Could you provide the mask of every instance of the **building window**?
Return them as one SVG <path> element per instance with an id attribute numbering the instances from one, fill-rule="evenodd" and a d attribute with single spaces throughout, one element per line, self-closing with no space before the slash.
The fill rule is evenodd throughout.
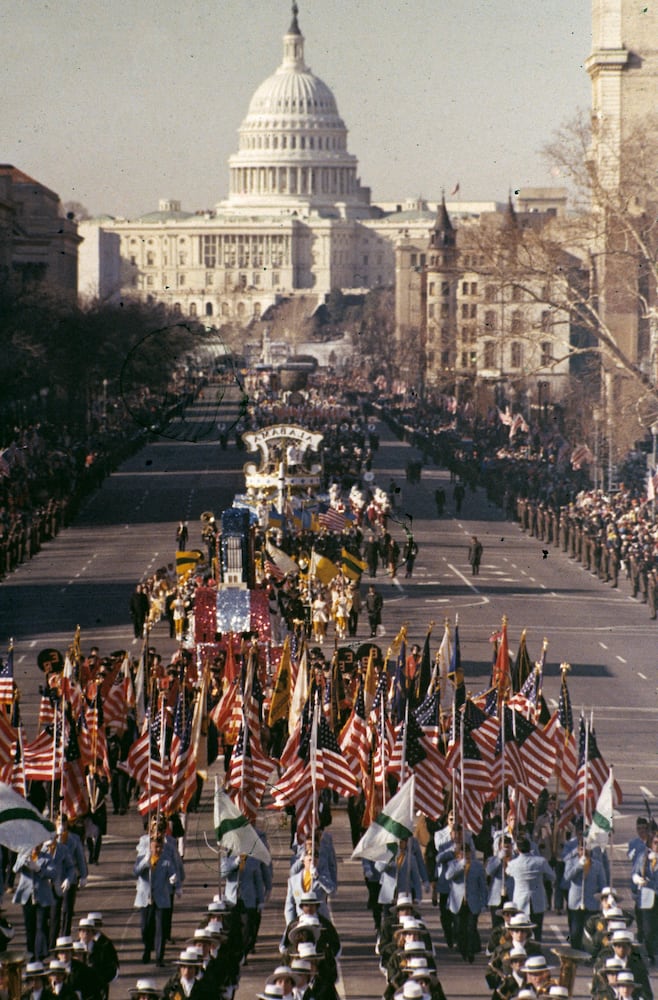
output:
<path id="1" fill-rule="evenodd" d="M 441 295 L 445 297 L 450 296 L 450 283 L 447 281 L 443 281 L 441 285 Z"/>
<path id="2" fill-rule="evenodd" d="M 522 344 L 517 341 L 511 342 L 511 368 L 519 369 L 523 367 L 523 351 Z"/>
<path id="3" fill-rule="evenodd" d="M 471 282 L 470 289 L 470 294 L 474 296 L 475 295 L 477 295 L 477 291 L 478 287 L 477 282 Z"/>
<path id="4" fill-rule="evenodd" d="M 213 316 L 213 304 L 210 302 L 206 302 L 205 307 L 205 316 Z M 226 307 L 226 315 L 228 312 L 228 308 L 224 302 L 224 306 Z"/>
<path id="5" fill-rule="evenodd" d="M 435 316 L 435 304 L 431 302 L 428 306 L 428 317 L 430 318 L 434 318 Z"/>
<path id="6" fill-rule="evenodd" d="M 148 275 L 146 279 L 146 282 L 147 286 L 152 287 L 154 284 L 154 278 L 152 275 Z"/>
<path id="7" fill-rule="evenodd" d="M 185 274 L 179 274 L 178 277 L 178 286 L 181 287 L 185 285 L 186 283 Z"/>
<path id="8" fill-rule="evenodd" d="M 190 303 L 189 312 L 190 316 L 196 317 L 197 315 L 197 305 L 195 302 L 191 302 L 193 303 Z"/>
<path id="9" fill-rule="evenodd" d="M 415 252 L 410 255 L 410 266 L 412 267 L 416 267 L 417 265 L 418 256 Z"/>
<path id="10" fill-rule="evenodd" d="M 173 312 L 176 316 L 181 314 L 181 303 L 176 301 L 173 305 Z"/>
<path id="11" fill-rule="evenodd" d="M 178 260 L 179 266 L 182 266 L 186 264 L 186 253 L 184 252 L 179 252 L 178 256 Z"/>
<path id="12" fill-rule="evenodd" d="M 150 251 L 148 252 L 147 253 L 147 257 L 146 262 L 147 266 L 154 266 L 155 262 L 155 257 L 154 252 Z"/>
<path id="13" fill-rule="evenodd" d="M 550 331 L 552 323 L 551 322 L 551 312 L 548 310 L 543 310 L 541 316 L 541 329 L 544 333 Z"/>
<path id="14" fill-rule="evenodd" d="M 523 317 L 521 311 L 516 310 L 512 313 L 511 320 L 511 332 L 514 334 L 519 334 L 522 332 L 523 322 Z"/>
<path id="15" fill-rule="evenodd" d="M 135 255 L 130 255 L 130 262 L 131 266 L 136 266 L 137 264 L 137 260 Z"/>
<path id="16" fill-rule="evenodd" d="M 483 362 L 484 369 L 495 369 L 495 342 L 491 341 L 487 341 L 484 343 Z"/>
<path id="17" fill-rule="evenodd" d="M 469 318 L 472 319 L 476 319 L 477 317 L 477 304 L 474 303 L 470 305 L 469 312 Z"/>
<path id="18" fill-rule="evenodd" d="M 469 305 L 466 303 L 462 303 L 461 310 L 461 315 L 463 319 L 468 319 L 469 317 Z"/>
<path id="19" fill-rule="evenodd" d="M 486 284 L 484 291 L 484 296 L 485 302 L 490 303 L 495 302 L 496 298 L 496 287 L 492 284 Z"/>
<path id="20" fill-rule="evenodd" d="M 523 291 L 520 286 L 514 285 L 512 288 L 512 301 L 517 302 L 522 301 L 523 297 Z"/>
<path id="21" fill-rule="evenodd" d="M 272 283 L 273 287 L 279 286 L 280 284 L 280 275 L 278 271 L 273 271 L 272 274 Z"/>
<path id="22" fill-rule="evenodd" d="M 434 282 L 430 282 L 428 288 L 428 293 L 431 297 L 435 295 L 435 284 Z"/>
<path id="23" fill-rule="evenodd" d="M 253 314 L 255 319 L 259 319 L 261 314 L 261 305 L 259 302 L 255 302 L 253 308 Z"/>
<path id="24" fill-rule="evenodd" d="M 216 235 L 202 235 L 201 258 L 203 266 L 207 268 L 215 268 L 217 265 L 217 248 L 218 240 Z"/>
<path id="25" fill-rule="evenodd" d="M 255 286 L 259 286 L 261 283 L 261 273 L 259 272 L 254 272 L 252 276 L 252 284 Z"/>
<path id="26" fill-rule="evenodd" d="M 444 318 L 449 318 L 450 310 L 449 303 L 443 302 L 445 303 L 441 303 L 441 318 L 446 319 Z"/>
<path id="27" fill-rule="evenodd" d="M 553 343 L 550 341 L 541 341 L 541 358 L 540 362 L 542 366 L 550 366 L 554 360 L 553 349 Z"/>
<path id="28" fill-rule="evenodd" d="M 214 273 L 212 272 L 206 272 L 205 278 L 205 282 L 207 286 L 213 285 L 214 283 Z"/>
<path id="29" fill-rule="evenodd" d="M 492 310 L 485 311 L 484 322 L 485 329 L 487 333 L 492 333 L 496 330 L 497 326 L 497 319 L 496 312 Z"/>

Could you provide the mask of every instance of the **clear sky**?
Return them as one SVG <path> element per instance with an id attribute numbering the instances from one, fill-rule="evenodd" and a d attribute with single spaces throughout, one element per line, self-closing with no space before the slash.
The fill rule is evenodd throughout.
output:
<path id="1" fill-rule="evenodd" d="M 4 3 L 0 23 L 0 160 L 16 165 L 69 200 L 81 201 L 92 213 L 133 216 L 155 209 L 160 197 L 179 198 L 187 211 L 211 207 L 228 193 L 228 156 L 237 150 L 237 132 L 255 88 L 282 62 L 282 38 L 291 20 L 289 0 L 22 0 Z M 433 200 L 459 182 L 461 199 L 505 199 L 510 188 L 556 183 L 540 153 L 560 125 L 590 103 L 589 80 L 582 66 L 590 51 L 590 2 L 578 0 L 298 0 L 307 65 L 331 87 L 349 132 L 348 149 L 359 158 L 362 183 L 371 187 L 373 200 L 398 200 L 419 195 Z"/>

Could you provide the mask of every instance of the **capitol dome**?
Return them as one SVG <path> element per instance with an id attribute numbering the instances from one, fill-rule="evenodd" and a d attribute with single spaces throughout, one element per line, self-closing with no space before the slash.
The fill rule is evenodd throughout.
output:
<path id="1" fill-rule="evenodd" d="M 359 186 L 357 158 L 347 151 L 347 129 L 339 114 L 335 98 L 329 87 L 309 69 L 304 60 L 304 38 L 299 28 L 297 4 L 293 2 L 293 15 L 290 27 L 283 40 L 283 63 L 255 90 L 246 116 L 239 129 L 239 151 L 230 158 L 230 190 L 227 208 L 307 212 L 312 208 L 323 214 L 343 214 L 345 206 L 368 205 L 368 194 Z"/>

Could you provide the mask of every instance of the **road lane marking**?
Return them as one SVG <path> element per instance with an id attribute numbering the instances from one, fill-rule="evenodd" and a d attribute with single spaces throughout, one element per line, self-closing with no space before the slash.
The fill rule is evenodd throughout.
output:
<path id="1" fill-rule="evenodd" d="M 646 680 L 648 679 L 642 672 L 638 671 L 638 675 L 641 679 Z"/>

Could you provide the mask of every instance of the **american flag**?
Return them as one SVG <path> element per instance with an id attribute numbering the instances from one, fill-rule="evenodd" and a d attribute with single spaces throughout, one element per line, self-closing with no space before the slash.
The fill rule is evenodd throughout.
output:
<path id="1" fill-rule="evenodd" d="M 565 826 L 574 815 L 582 814 L 587 822 L 591 821 L 592 815 L 602 788 L 609 775 L 609 769 L 599 750 L 594 730 L 581 713 L 579 726 L 578 747 L 578 761 L 576 777 L 564 803 L 560 821 L 560 826 Z M 620 786 L 614 782 L 614 796 L 617 803 L 621 802 L 622 796 Z"/>
<path id="2" fill-rule="evenodd" d="M 124 768 L 135 780 L 142 790 L 142 795 L 138 801 L 138 809 L 142 815 L 160 805 L 164 806 L 170 790 L 170 776 L 168 762 L 162 750 L 162 712 L 154 709 L 145 733 L 134 742 L 128 754 Z"/>
<path id="3" fill-rule="evenodd" d="M 226 782 L 226 788 L 235 803 L 250 822 L 255 820 L 267 783 L 274 768 L 274 762 L 264 754 L 257 738 L 253 738 L 245 722 L 241 728 L 232 754 Z"/>
<path id="4" fill-rule="evenodd" d="M 361 681 L 353 709 L 341 735 L 340 744 L 343 753 L 348 761 L 353 761 L 357 772 L 361 771 L 364 777 L 368 774 L 370 763 L 371 745 L 372 741 L 365 714 L 365 700 L 363 686 L 363 681 Z"/>
<path id="5" fill-rule="evenodd" d="M 35 780 L 39 781 L 44 780 L 48 781 L 52 780 L 54 763 L 55 739 L 52 732 L 43 729 L 32 743 L 23 744 L 23 756 L 25 776 L 27 781 Z"/>
<path id="6" fill-rule="evenodd" d="M 64 750 L 61 777 L 61 789 L 60 793 L 63 809 L 69 817 L 74 818 L 84 816 L 89 810 L 89 800 L 75 726 L 69 718 L 68 722 L 68 736 Z"/>
<path id="7" fill-rule="evenodd" d="M 190 767 L 190 758 L 193 752 L 191 741 L 193 714 L 192 707 L 187 701 L 184 688 L 179 690 L 174 712 L 173 731 L 170 752 L 171 791 L 167 805 L 167 811 L 171 813 L 179 811 L 184 812 L 196 789 L 196 766 Z"/>
<path id="8" fill-rule="evenodd" d="M 17 729 L 12 726 L 5 714 L 4 710 L 0 710 L 0 766 L 11 764 L 14 754 L 13 745 L 17 738 Z"/>
<path id="9" fill-rule="evenodd" d="M 123 732 L 126 727 L 130 674 L 129 663 L 127 657 L 121 662 L 117 663 L 104 679 L 101 688 L 101 692 L 104 720 L 106 726 L 110 725 L 119 732 Z"/>
<path id="10" fill-rule="evenodd" d="M 559 726 L 555 734 L 555 743 L 557 752 L 556 769 L 561 787 L 568 795 L 574 787 L 576 780 L 578 768 L 578 750 L 575 740 L 572 707 L 566 679 L 566 668 L 562 672 L 560 691 L 558 701 L 557 718 Z"/>
<path id="11" fill-rule="evenodd" d="M 10 643 L 7 654 L 6 659 L 0 663 L 0 704 L 9 703 L 13 702 L 14 672 L 14 653 L 13 644 Z"/>
<path id="12" fill-rule="evenodd" d="M 506 749 L 509 753 L 510 761 L 516 782 L 528 790 L 530 798 L 536 799 L 547 784 L 554 770 L 556 755 L 554 739 L 554 725 L 540 729 L 520 714 L 506 706 L 505 718 Z"/>
<path id="13" fill-rule="evenodd" d="M 444 788 L 450 785 L 450 775 L 445 763 L 445 758 L 425 734 L 421 726 L 413 714 L 409 715 L 406 737 L 406 758 L 416 777 L 415 788 L 415 807 L 430 819 L 438 819 L 443 810 Z"/>
<path id="14" fill-rule="evenodd" d="M 485 723 L 488 717 L 469 699 L 462 710 L 461 738 L 451 748 L 446 758 L 446 765 L 449 770 L 457 771 L 455 784 L 460 812 L 464 825 L 474 832 L 479 832 L 482 825 L 482 808 L 484 801 L 493 795 L 491 768 L 491 762 L 481 750 L 473 736 L 474 731 Z M 461 794 L 462 783 L 464 791 L 463 798 Z"/>
<path id="15" fill-rule="evenodd" d="M 318 517 L 320 524 L 329 531 L 342 532 L 345 527 L 345 516 L 343 512 L 337 510 L 330 506 L 324 510 L 320 510 Z"/>

